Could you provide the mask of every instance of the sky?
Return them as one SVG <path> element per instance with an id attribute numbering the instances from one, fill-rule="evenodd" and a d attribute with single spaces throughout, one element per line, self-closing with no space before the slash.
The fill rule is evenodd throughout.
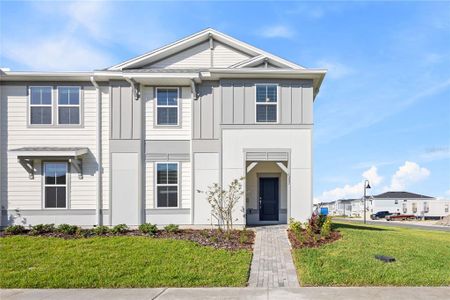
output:
<path id="1" fill-rule="evenodd" d="M 18 70 L 92 70 L 108 67 L 204 29 L 210 27 L 308 68 L 325 68 L 329 70 L 314 105 L 314 201 L 321 201 L 361 197 L 363 192 L 363 180 L 368 179 L 373 187 L 368 194 L 376 194 L 391 190 L 408 191 L 443 198 L 450 199 L 450 2 L 237 2 L 130 2 L 114 2 L 30 1 L 24 2 L 0 1 L 0 66 Z"/>

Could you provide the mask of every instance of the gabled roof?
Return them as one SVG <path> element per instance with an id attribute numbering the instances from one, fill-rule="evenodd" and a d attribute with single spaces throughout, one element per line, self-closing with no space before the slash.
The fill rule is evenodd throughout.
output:
<path id="1" fill-rule="evenodd" d="M 152 51 L 113 66 L 106 69 L 109 70 L 118 70 L 139 68 L 154 62 L 158 61 L 187 49 L 202 42 L 206 41 L 210 38 L 216 40 L 250 55 L 254 57 L 265 58 L 269 59 L 276 66 L 282 66 L 286 68 L 299 69 L 304 69 L 304 67 L 286 60 L 282 58 L 255 47 L 211 28 L 208 28 L 197 33 L 191 35 L 175 42 Z"/>
<path id="2" fill-rule="evenodd" d="M 432 199 L 434 198 L 429 196 L 418 194 L 402 191 L 390 191 L 377 195 L 373 196 L 374 199 L 406 199 L 410 198 L 415 199 L 422 199 L 420 198 L 427 199 Z"/>

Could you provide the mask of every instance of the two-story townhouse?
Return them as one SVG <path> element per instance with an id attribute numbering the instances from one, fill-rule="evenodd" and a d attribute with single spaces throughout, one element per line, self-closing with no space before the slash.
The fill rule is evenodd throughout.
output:
<path id="1" fill-rule="evenodd" d="M 289 217 L 305 221 L 312 212 L 312 151 L 313 105 L 326 72 L 318 69 L 307 69 L 212 29 L 206 29 L 169 45 L 103 70 L 88 72 L 21 72 L 2 70 L 1 75 L 1 103 L 0 107 L 1 141 L 0 171 L 1 224 L 69 223 L 90 226 L 99 224 L 110 225 L 121 224 L 136 225 L 146 222 L 161 224 L 206 225 L 217 222 L 211 218 L 211 210 L 205 194 L 197 192 L 215 183 L 226 186 L 234 179 L 243 178 L 244 196 L 235 208 L 236 224 L 286 223 Z"/>

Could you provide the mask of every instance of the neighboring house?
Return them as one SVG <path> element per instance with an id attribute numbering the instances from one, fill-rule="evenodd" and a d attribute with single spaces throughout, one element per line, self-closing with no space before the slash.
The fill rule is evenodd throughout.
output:
<path id="1" fill-rule="evenodd" d="M 207 29 L 174 43 L 103 70 L 88 72 L 19 72 L 1 71 L 1 147 L 0 166 L 1 224 L 69 223 L 83 225 L 126 223 L 131 226 L 147 222 L 159 224 L 215 224 L 205 194 L 196 192 L 216 183 L 226 186 L 234 179 L 243 177 L 245 194 L 235 209 L 236 224 L 286 223 L 289 217 L 304 221 L 312 214 L 312 147 L 313 105 L 326 71 L 307 69 L 211 29 Z"/>
<path id="2" fill-rule="evenodd" d="M 371 214 L 381 211 L 388 211 L 397 214 L 410 214 L 427 219 L 436 219 L 450 214 L 449 210 L 450 202 L 449 200 L 438 200 L 432 197 L 408 192 L 402 192 L 390 191 L 378 195 L 367 197 L 366 204 L 367 218 Z M 364 202 L 362 198 L 358 199 L 342 199 L 330 202 L 317 204 L 320 207 L 327 207 L 331 215 L 363 217 L 364 215 Z"/>

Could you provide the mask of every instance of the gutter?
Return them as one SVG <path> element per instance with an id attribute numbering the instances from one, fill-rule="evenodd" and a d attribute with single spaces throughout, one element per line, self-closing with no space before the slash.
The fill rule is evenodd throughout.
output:
<path id="1" fill-rule="evenodd" d="M 97 179 L 96 190 L 97 194 L 96 213 L 96 220 L 98 226 L 102 225 L 102 199 L 102 151 L 101 136 L 102 132 L 101 121 L 101 114 L 102 116 L 101 109 L 101 92 L 98 84 L 95 80 L 95 76 L 91 76 L 90 80 L 92 84 L 97 90 L 96 103 L 97 116 L 96 139 L 96 147 L 97 169 Z"/>

